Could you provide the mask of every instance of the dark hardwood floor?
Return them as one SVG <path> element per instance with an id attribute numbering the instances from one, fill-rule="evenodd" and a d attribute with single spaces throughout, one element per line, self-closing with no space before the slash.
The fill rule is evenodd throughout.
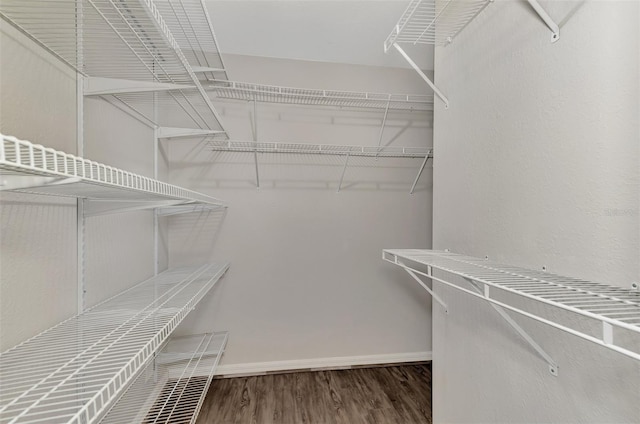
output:
<path id="1" fill-rule="evenodd" d="M 431 423 L 431 371 L 430 364 L 411 365 L 329 371 L 304 372 L 235 378 L 213 380 L 196 424 L 367 424 L 390 423 L 412 424 Z"/>

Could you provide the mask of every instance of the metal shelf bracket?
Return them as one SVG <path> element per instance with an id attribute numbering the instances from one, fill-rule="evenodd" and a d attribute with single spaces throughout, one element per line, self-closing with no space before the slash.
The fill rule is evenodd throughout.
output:
<path id="1" fill-rule="evenodd" d="M 396 43 L 392 44 L 405 59 L 410 65 L 429 86 L 440 99 L 444 102 L 445 108 L 449 108 L 449 102 L 447 98 L 435 85 L 424 73 L 419 67 L 403 49 Z"/>
<path id="2" fill-rule="evenodd" d="M 422 174 L 428 160 L 431 156 L 431 150 L 425 157 L 420 167 L 417 175 L 410 190 L 410 194 L 413 194 L 416 186 L 420 177 Z"/>
<path id="3" fill-rule="evenodd" d="M 558 376 L 558 372 L 559 366 L 552 358 L 502 307 L 488 301 L 493 308 L 514 330 L 525 341 L 547 362 L 549 371 L 554 376 Z M 464 278 L 477 292 L 486 298 L 490 298 L 490 286 L 485 284 L 480 283 L 470 278 Z"/>
<path id="4" fill-rule="evenodd" d="M 549 28 L 552 32 L 551 42 L 554 43 L 558 41 L 560 37 L 560 31 L 559 27 L 546 11 L 539 3 L 537 0 L 527 0 L 528 2 L 535 11 Z"/>
<path id="5" fill-rule="evenodd" d="M 91 96 L 109 95 L 131 93 L 152 92 L 178 90 L 185 89 L 194 89 L 196 86 L 191 85 L 142 81 L 137 81 L 120 79 L 96 77 L 88 77 L 84 79 L 84 96 Z"/>
<path id="6" fill-rule="evenodd" d="M 190 128 L 164 127 L 158 127 L 157 132 L 157 139 L 167 139 L 188 138 L 201 137 L 214 136 L 220 134 L 225 134 L 224 131 Z"/>

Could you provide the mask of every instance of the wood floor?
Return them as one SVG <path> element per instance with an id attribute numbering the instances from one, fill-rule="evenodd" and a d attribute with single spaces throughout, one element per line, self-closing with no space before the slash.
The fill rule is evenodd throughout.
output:
<path id="1" fill-rule="evenodd" d="M 391 423 L 412 424 L 431 423 L 431 373 L 430 364 L 412 365 L 330 371 L 306 372 L 213 380 L 198 419 L 197 424 L 361 424 Z"/>

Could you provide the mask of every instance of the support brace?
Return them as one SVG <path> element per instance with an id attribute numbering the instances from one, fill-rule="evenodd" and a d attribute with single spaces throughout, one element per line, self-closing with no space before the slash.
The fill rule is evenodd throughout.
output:
<path id="1" fill-rule="evenodd" d="M 197 88 L 195 86 L 178 84 L 153 82 L 149 81 L 138 81 L 119 79 L 96 77 L 88 77 L 84 79 L 84 96 L 94 96 L 146 92 L 152 92 L 176 90 Z"/>
<path id="2" fill-rule="evenodd" d="M 416 177 L 411 188 L 410 193 L 411 194 L 413 194 L 416 186 L 420 177 L 422 173 L 431 154 L 431 152 L 428 152 L 423 161 Z"/>
<path id="3" fill-rule="evenodd" d="M 379 151 L 382 143 L 383 135 L 384 130 L 388 114 L 390 103 L 390 99 L 391 95 L 389 95 L 389 100 L 388 100 L 386 105 L 381 127 L 380 129 L 379 138 L 376 155 L 376 159 L 377 161 Z"/>
<path id="4" fill-rule="evenodd" d="M 537 0 L 528 0 L 529 3 L 536 12 L 552 32 L 552 37 L 551 42 L 554 43 L 559 40 L 560 36 L 560 31 L 559 27 L 542 6 L 538 2 Z"/>
<path id="5" fill-rule="evenodd" d="M 225 133 L 224 131 L 210 130 L 205 129 L 189 128 L 167 127 L 157 127 L 157 139 L 169 139 L 184 138 L 203 137 L 212 136 Z"/>
<path id="6" fill-rule="evenodd" d="M 257 111 L 257 103 L 255 99 L 253 101 L 253 114 L 254 126 L 253 130 L 254 140 L 256 144 L 255 146 L 254 153 L 255 172 L 256 176 L 256 188 L 259 189 L 260 187 L 259 171 L 258 164 L 258 151 L 257 147 L 258 139 L 258 134 Z"/>
<path id="7" fill-rule="evenodd" d="M 429 86 L 440 99 L 444 102 L 445 108 L 449 108 L 449 102 L 447 98 L 435 85 L 424 73 L 419 67 L 401 47 L 396 43 L 392 44 L 400 53 L 411 66 L 419 75 Z"/>
<path id="8" fill-rule="evenodd" d="M 527 342 L 549 365 L 549 371 L 553 376 L 558 376 L 558 364 L 553 359 L 518 323 L 501 307 L 493 303 L 489 302 L 489 303 L 498 314 Z M 486 298 L 490 298 L 490 286 L 482 283 L 477 283 L 471 279 L 465 278 L 476 290 Z"/>
<path id="9" fill-rule="evenodd" d="M 350 152 L 348 152 L 346 156 L 345 163 L 342 172 L 341 176 L 337 190 L 338 194 L 341 190 L 341 188 L 346 171 L 350 154 Z"/>
<path id="10" fill-rule="evenodd" d="M 424 282 L 410 269 L 399 264 L 403 269 L 423 287 L 432 297 L 435 300 L 444 308 L 444 312 L 448 314 L 448 308 L 446 304 L 428 285 Z M 430 266 L 427 273 L 430 277 L 431 273 L 431 267 Z"/>

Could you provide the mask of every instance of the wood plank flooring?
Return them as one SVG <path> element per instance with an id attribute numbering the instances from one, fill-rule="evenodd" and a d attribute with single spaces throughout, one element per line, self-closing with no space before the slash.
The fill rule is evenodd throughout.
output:
<path id="1" fill-rule="evenodd" d="M 409 424 L 431 423 L 431 364 L 410 365 L 329 371 L 304 372 L 213 380 L 196 424 L 390 424 L 394 423 Z"/>

